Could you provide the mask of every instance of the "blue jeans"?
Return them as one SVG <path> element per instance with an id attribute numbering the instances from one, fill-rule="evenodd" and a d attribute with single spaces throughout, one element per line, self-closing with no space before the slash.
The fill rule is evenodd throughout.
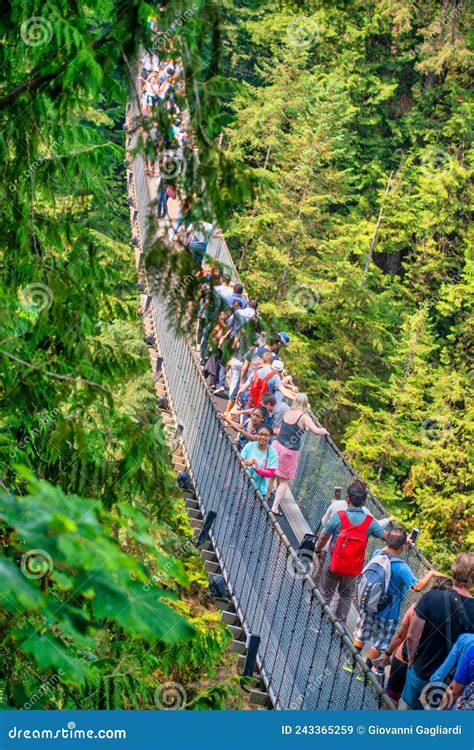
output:
<path id="1" fill-rule="evenodd" d="M 222 360 L 219 359 L 217 365 L 217 385 L 220 387 L 226 388 L 226 370 Z"/>
<path id="2" fill-rule="evenodd" d="M 418 677 L 412 665 L 407 671 L 405 685 L 401 697 L 404 702 L 413 710 L 423 710 L 424 708 L 420 700 L 420 696 L 423 689 L 430 681 Z"/>
<path id="3" fill-rule="evenodd" d="M 201 265 L 204 256 L 207 248 L 207 242 L 189 242 L 188 249 L 196 262 Z"/>
<path id="4" fill-rule="evenodd" d="M 166 187 L 159 190 L 157 197 L 157 214 L 158 218 L 165 218 L 167 211 L 167 206 L 168 196 L 166 192 Z"/>

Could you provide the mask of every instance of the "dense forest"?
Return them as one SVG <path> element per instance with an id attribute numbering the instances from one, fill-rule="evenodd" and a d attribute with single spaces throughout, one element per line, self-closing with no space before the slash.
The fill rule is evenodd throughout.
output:
<path id="1" fill-rule="evenodd" d="M 254 187 L 252 199 L 235 199 L 226 236 L 251 295 L 261 300 L 261 313 L 292 335 L 286 359 L 301 388 L 308 392 L 315 412 L 380 498 L 400 520 L 421 527 L 421 547 L 435 563 L 444 567 L 455 551 L 472 543 L 473 481 L 472 317 L 473 257 L 469 221 L 471 203 L 473 102 L 469 87 L 472 60 L 472 15 L 464 2 L 399 1 L 295 3 L 292 7 L 278 2 L 229 2 L 220 3 L 219 39 L 215 34 L 207 50 L 210 68 L 219 57 L 223 78 L 202 75 L 203 100 L 211 113 L 208 140 L 221 129 L 220 145 L 229 165 L 245 164 L 247 183 Z M 220 190 L 231 192 L 224 178 Z"/>
<path id="2" fill-rule="evenodd" d="M 130 91 L 130 75 L 152 6 L 137 2 L 37 3 L 14 1 L 2 21 L 2 68 L 1 111 L 2 193 L 0 381 L 1 410 L 0 423 L 0 700 L 2 708 L 155 708 L 174 706 L 200 709 L 239 706 L 238 692 L 227 652 L 230 635 L 209 603 L 207 579 L 177 487 L 158 414 L 142 320 L 138 315 L 138 294 L 127 202 L 123 122 Z"/>
<path id="3" fill-rule="evenodd" d="M 264 318 L 290 332 L 287 364 L 319 416 L 373 489 L 398 517 L 421 527 L 421 547 L 441 567 L 472 540 L 472 465 L 469 460 L 472 441 L 472 249 L 468 235 L 469 182 L 472 166 L 472 99 L 468 94 L 469 15 L 463 2 L 308 2 L 181 0 L 161 3 L 162 53 L 182 57 L 200 167 L 186 177 L 190 196 L 206 181 L 208 193 L 194 213 L 211 211 L 221 224 L 247 287 L 260 301 Z M 138 304 L 125 179 L 124 113 L 141 41 L 150 46 L 146 21 L 157 13 L 153 3 L 98 0 L 84 2 L 13 0 L 1 20 L 0 150 L 2 155 L 0 385 L 0 702 L 13 708 L 160 708 L 163 685 L 185 684 L 187 708 L 239 707 L 239 694 L 226 651 L 230 637 L 206 599 L 207 581 L 175 483 L 158 413 Z"/>

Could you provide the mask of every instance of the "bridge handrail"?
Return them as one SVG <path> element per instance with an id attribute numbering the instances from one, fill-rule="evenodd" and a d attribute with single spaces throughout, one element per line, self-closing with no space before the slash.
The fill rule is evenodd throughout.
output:
<path id="1" fill-rule="evenodd" d="M 280 709 L 374 709 L 380 707 L 393 708 L 393 704 L 368 669 L 359 653 L 354 649 L 345 629 L 335 619 L 309 575 L 301 568 L 296 554 L 241 461 L 229 431 L 218 417 L 216 408 L 188 340 L 176 331 L 176 322 L 171 320 L 166 302 L 166 290 L 158 289 L 156 278 L 149 278 L 145 269 L 151 300 L 151 308 L 173 409 L 183 430 L 182 441 L 199 501 L 204 514 L 214 511 L 216 515 L 210 533 L 232 600 L 242 622 L 246 637 L 258 637 L 257 663 L 274 706 Z M 142 265 L 146 253 L 155 238 L 166 239 L 150 209 L 153 203 L 141 154 L 136 149 L 136 129 L 132 128 L 128 143 L 130 158 L 129 187 L 133 201 L 134 232 L 139 242 L 138 264 Z M 351 673 L 342 669 L 347 660 L 357 666 Z M 356 679 L 362 673 L 364 680 Z"/>
<path id="2" fill-rule="evenodd" d="M 302 445 L 297 475 L 294 481 L 289 483 L 292 494 L 309 525 L 317 532 L 322 528 L 321 521 L 333 496 L 334 486 L 341 486 L 344 492 L 351 481 L 360 477 L 330 436 L 317 437 L 306 432 Z M 232 269 L 232 275 L 235 280 L 239 280 L 238 273 L 224 237 L 220 236 L 212 239 L 209 244 L 207 254 L 221 261 L 228 269 Z M 323 457 L 328 454 L 326 465 L 332 463 L 328 456 L 333 453 L 335 460 L 340 466 L 339 470 L 334 470 L 334 479 L 331 483 L 321 477 L 319 482 L 314 470 L 319 461 L 311 461 L 311 455 L 314 459 L 319 452 Z M 406 551 L 404 556 L 418 577 L 422 577 L 432 566 L 426 558 L 415 546 Z M 371 490 L 366 505 L 378 518 L 389 515 L 383 505 Z M 410 590 L 404 605 L 405 608 L 420 597 Z M 372 539 L 369 544 L 369 554 L 379 543 Z M 323 471 L 322 460 L 319 469 L 319 474 L 327 478 L 329 471 Z M 309 412 L 316 424 L 321 425 L 315 413 Z"/>

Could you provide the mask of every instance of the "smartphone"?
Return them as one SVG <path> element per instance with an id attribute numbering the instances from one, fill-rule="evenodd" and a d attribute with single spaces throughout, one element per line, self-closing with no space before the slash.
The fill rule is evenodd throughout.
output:
<path id="1" fill-rule="evenodd" d="M 410 538 L 413 544 L 415 544 L 418 538 L 420 532 L 418 528 L 413 528 L 411 534 L 410 533 Z"/>
<path id="2" fill-rule="evenodd" d="M 340 487 L 335 487 L 334 492 L 334 500 L 341 500 L 342 496 L 342 488 Z"/>

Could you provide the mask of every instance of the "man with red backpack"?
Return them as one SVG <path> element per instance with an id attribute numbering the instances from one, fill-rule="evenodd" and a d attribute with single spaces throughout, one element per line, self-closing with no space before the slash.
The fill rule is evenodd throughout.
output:
<path id="1" fill-rule="evenodd" d="M 266 352 L 261 356 L 262 362 L 262 367 L 255 371 L 252 377 L 247 379 L 241 386 L 237 395 L 237 400 L 248 388 L 248 407 L 254 408 L 260 405 L 260 400 L 265 393 L 270 393 L 274 395 L 279 402 L 284 396 L 292 400 L 295 398 L 295 392 L 284 385 L 280 375 L 284 369 L 284 364 L 279 360 L 274 360 L 272 352 Z"/>
<path id="2" fill-rule="evenodd" d="M 315 552 L 320 555 L 328 540 L 330 540 L 329 548 L 322 563 L 319 587 L 322 595 L 329 606 L 336 592 L 339 597 L 335 615 L 344 625 L 350 609 L 357 578 L 363 570 L 368 538 L 372 536 L 386 541 L 387 533 L 379 523 L 362 507 L 367 497 L 367 486 L 360 480 L 355 480 L 348 486 L 347 510 L 334 513 L 322 531 L 315 547 Z"/>

